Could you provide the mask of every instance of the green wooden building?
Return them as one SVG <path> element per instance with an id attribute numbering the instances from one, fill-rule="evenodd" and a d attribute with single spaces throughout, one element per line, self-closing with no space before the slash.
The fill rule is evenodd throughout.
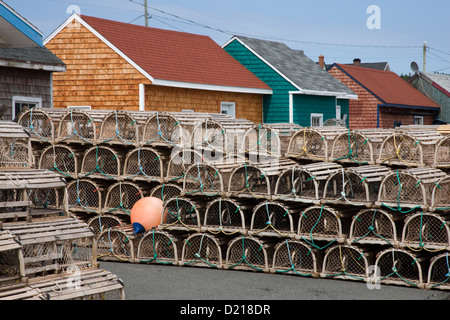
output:
<path id="1" fill-rule="evenodd" d="M 272 95 L 264 95 L 263 108 L 263 123 L 294 123 L 305 127 L 310 126 L 321 126 L 327 119 L 344 119 L 348 124 L 349 99 L 358 99 L 356 95 L 347 87 L 306 56 L 302 51 L 292 49 L 282 43 L 240 36 L 234 36 L 222 48 L 273 89 Z"/>

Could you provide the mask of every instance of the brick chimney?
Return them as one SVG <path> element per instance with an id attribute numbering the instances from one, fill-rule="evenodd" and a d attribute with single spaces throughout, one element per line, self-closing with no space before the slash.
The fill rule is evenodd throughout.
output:
<path id="1" fill-rule="evenodd" d="M 325 66 L 324 57 L 325 56 L 321 55 L 319 57 L 319 66 L 323 69 L 325 69 Z"/>
<path id="2" fill-rule="evenodd" d="M 360 67 L 361 65 L 361 59 L 357 58 L 356 57 L 353 61 L 353 65 L 356 66 Z"/>

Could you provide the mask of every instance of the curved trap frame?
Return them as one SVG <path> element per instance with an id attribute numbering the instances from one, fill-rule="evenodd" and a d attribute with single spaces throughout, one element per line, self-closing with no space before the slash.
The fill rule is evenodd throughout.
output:
<path id="1" fill-rule="evenodd" d="M 294 275 L 318 277 L 319 274 L 318 267 L 321 262 L 317 252 L 309 246 L 298 241 L 286 239 L 276 245 L 275 248 L 273 258 L 273 262 L 271 270 L 272 273 L 289 274 Z"/>
<path id="2" fill-rule="evenodd" d="M 219 170 L 215 166 L 203 163 L 199 163 L 192 165 L 186 170 L 183 181 L 183 195 L 188 196 L 195 196 L 193 195 L 202 196 L 213 197 L 223 195 L 224 192 L 222 175 Z"/>
<path id="3" fill-rule="evenodd" d="M 228 244 L 226 256 L 226 262 L 224 266 L 225 269 L 247 270 L 254 271 L 260 271 L 269 272 L 272 264 L 271 258 L 272 260 L 274 249 L 274 244 L 266 240 L 242 235 L 231 240 Z"/>
<path id="4" fill-rule="evenodd" d="M 76 110 L 72 109 L 63 116 L 59 122 L 57 133 L 57 137 L 54 139 L 58 143 L 64 143 L 69 144 L 73 143 L 88 144 L 95 144 L 97 140 L 97 130 L 96 125 L 93 118 L 87 113 L 81 110 Z"/>
<path id="5" fill-rule="evenodd" d="M 136 202 L 143 198 L 144 198 L 143 190 L 136 184 L 128 181 L 122 182 L 122 181 L 114 184 L 109 187 L 107 191 L 103 208 L 101 213 L 107 213 L 117 215 L 125 215 L 129 216 L 131 214 L 131 210 Z"/>
<path id="6" fill-rule="evenodd" d="M 267 174 L 257 165 L 249 164 L 245 162 L 245 163 L 237 165 L 237 167 L 231 172 L 229 180 L 227 196 L 231 197 L 254 198 L 265 199 L 271 196 L 271 183 Z"/>
<path id="7" fill-rule="evenodd" d="M 144 145 L 157 146 L 174 147 L 186 143 L 185 139 L 183 135 L 183 129 L 181 124 L 177 117 L 169 113 L 165 112 L 158 112 L 152 116 L 148 118 L 143 127 L 143 131 L 141 139 L 141 144 Z"/>
<path id="8" fill-rule="evenodd" d="M 192 165 L 203 162 L 203 157 L 201 153 L 196 150 L 190 149 L 173 149 L 172 153 L 168 162 L 166 175 L 165 176 L 165 181 L 168 182 L 178 183 L 182 183 L 185 176 L 186 172 Z"/>
<path id="9" fill-rule="evenodd" d="M 435 211 L 443 211 L 445 212 L 450 210 L 450 176 L 446 176 L 448 177 L 443 178 L 439 181 L 436 184 L 433 188 L 432 195 L 432 210 Z"/>
<path id="10" fill-rule="evenodd" d="M 155 150 L 151 148 L 143 147 L 138 147 L 128 153 L 126 157 L 124 162 L 123 179 L 155 182 L 162 183 L 164 178 L 164 166 L 162 158 L 162 155 Z"/>
<path id="11" fill-rule="evenodd" d="M 80 178 L 93 178 L 111 180 L 117 180 L 121 179 L 121 160 L 122 156 L 117 152 L 111 148 L 104 146 L 95 146 L 85 151 L 79 175 Z"/>
<path id="12" fill-rule="evenodd" d="M 93 214 L 100 214 L 102 209 L 102 195 L 105 189 L 101 187 L 94 181 L 89 179 L 78 179 L 72 181 L 67 185 L 68 201 L 68 207 L 70 212 L 81 212 Z"/>
<path id="13" fill-rule="evenodd" d="M 199 149 L 213 150 L 222 153 L 226 153 L 227 151 L 228 142 L 226 130 L 223 125 L 219 122 L 213 119 L 206 119 L 195 126 L 192 135 L 191 140 L 191 144 L 194 148 Z"/>
<path id="14" fill-rule="evenodd" d="M 408 213 L 417 209 L 427 210 L 431 203 L 431 199 L 434 186 L 445 176 L 445 173 L 438 169 L 428 168 L 416 168 L 412 169 L 397 170 L 387 175 L 381 182 L 377 205 L 402 213 Z"/>
<path id="15" fill-rule="evenodd" d="M 291 137 L 286 155 L 288 157 L 298 160 L 325 161 L 327 161 L 328 157 L 328 142 L 324 135 L 320 132 L 313 128 L 308 127 L 306 128 L 302 128 Z"/>
<path id="16" fill-rule="evenodd" d="M 160 184 L 152 189 L 150 193 L 150 197 L 155 197 L 162 200 L 164 203 L 171 199 L 172 198 L 178 197 L 180 196 L 182 192 L 182 188 L 180 186 L 173 184 Z"/>
<path id="17" fill-rule="evenodd" d="M 120 219 L 119 220 L 117 216 L 107 215 L 100 215 L 90 218 L 87 223 L 88 227 L 91 229 L 97 239 L 102 232 L 107 231 L 110 229 L 114 229 L 116 227 L 120 226 L 122 223 Z"/>
<path id="18" fill-rule="evenodd" d="M 53 144 L 49 146 L 42 150 L 39 161 L 39 169 L 45 169 L 56 172 L 60 174 L 65 178 L 69 178 L 76 179 L 78 176 L 79 168 L 81 160 L 82 155 L 69 146 L 60 144 L 57 145 Z"/>
<path id="19" fill-rule="evenodd" d="M 245 133 L 239 149 L 241 154 L 250 155 L 254 155 L 266 157 L 268 156 L 273 157 L 278 157 L 282 156 L 281 145 L 280 138 L 275 129 L 265 124 L 258 124 L 248 129 Z"/>
<path id="20" fill-rule="evenodd" d="M 30 137 L 25 129 L 17 123 L 10 121 L 0 121 L 0 169 L 32 168 L 35 165 L 32 151 L 32 147 Z"/>
<path id="21" fill-rule="evenodd" d="M 189 266 L 222 268 L 225 260 L 225 254 L 227 246 L 227 242 L 225 238 L 220 238 L 210 234 L 202 233 L 198 233 L 188 236 L 183 242 L 182 257 L 179 265 Z"/>
<path id="22" fill-rule="evenodd" d="M 167 200 L 164 206 L 164 213 L 162 217 L 161 222 L 160 228 L 162 229 L 186 231 L 192 231 L 199 232 L 201 227 L 201 222 L 203 218 L 203 214 L 204 210 L 200 204 L 193 201 L 193 200 L 181 197 L 175 197 Z"/>
<path id="23" fill-rule="evenodd" d="M 130 113 L 123 111 L 119 111 L 115 110 L 107 115 L 105 117 L 101 124 L 98 141 L 100 143 L 117 144 L 122 145 L 137 146 L 139 143 L 139 128 L 136 120 Z"/>
<path id="24" fill-rule="evenodd" d="M 132 232 L 131 228 L 111 227 L 113 228 L 104 229 L 97 237 L 97 256 L 98 260 L 111 261 L 130 262 L 134 262 L 136 249 L 136 239 L 132 236 Z"/>
<path id="25" fill-rule="evenodd" d="M 415 138 L 420 143 L 422 150 L 422 154 L 423 158 L 422 160 L 424 165 L 429 166 L 433 166 L 435 163 L 435 156 L 437 151 L 437 147 L 440 142 L 446 137 L 435 130 L 431 130 L 418 128 L 409 130 L 407 129 L 403 131 Z"/>
<path id="26" fill-rule="evenodd" d="M 181 258 L 181 239 L 173 234 L 161 230 L 151 229 L 153 230 L 148 230 L 138 242 L 137 251 L 135 262 L 139 263 L 156 264 L 170 264 L 177 265 Z"/>
<path id="27" fill-rule="evenodd" d="M 230 199 L 220 197 L 209 202 L 206 208 L 204 221 L 201 230 L 204 232 L 209 232 L 213 234 L 218 234 L 222 233 L 226 235 L 232 235 L 238 233 L 247 234 L 247 225 L 249 225 L 246 218 L 251 212 L 253 208 L 253 204 L 245 202 L 241 202 L 231 199 Z"/>
<path id="28" fill-rule="evenodd" d="M 364 165 L 366 166 L 342 168 L 328 177 L 323 190 L 324 190 L 323 198 L 325 203 L 330 204 L 349 204 L 355 206 L 364 206 L 371 207 L 378 199 L 379 191 L 381 183 L 386 176 L 391 173 L 390 169 L 383 166 L 371 165 Z"/>
<path id="29" fill-rule="evenodd" d="M 373 148 L 370 139 L 363 134 L 355 130 L 349 130 L 345 133 L 342 133 L 336 137 L 332 145 L 331 150 L 331 159 L 338 162 L 345 163 L 357 164 L 362 165 L 373 164 L 375 163 L 374 154 Z"/>
<path id="30" fill-rule="evenodd" d="M 450 222 L 437 214 L 420 212 L 412 215 L 405 219 L 405 223 L 403 229 L 401 246 L 407 247 L 409 249 L 416 252 L 423 250 L 431 252 L 436 252 L 444 250 L 450 250 L 450 230 L 449 228 Z"/>
<path id="31" fill-rule="evenodd" d="M 295 227 L 298 222 L 298 216 L 297 212 L 300 212 L 302 208 L 300 204 L 292 204 L 269 201 L 265 201 L 255 206 L 253 212 L 249 231 L 248 232 L 249 235 L 265 237 L 269 236 L 282 237 L 288 237 L 293 238 L 295 234 Z"/>
<path id="32" fill-rule="evenodd" d="M 428 271 L 428 275 L 427 280 L 426 289 L 431 289 L 450 290 L 450 262 L 449 251 L 433 257 L 430 261 L 430 265 Z"/>
<path id="33" fill-rule="evenodd" d="M 354 246 L 344 245 L 337 245 L 327 249 L 324 256 L 322 270 L 320 276 L 324 278 L 330 278 L 363 281 L 368 281 L 369 277 L 369 266 L 373 264 L 373 254 L 364 250 L 364 249 Z"/>
<path id="34" fill-rule="evenodd" d="M 43 109 L 37 108 L 33 108 L 21 114 L 18 120 L 18 124 L 25 128 L 31 135 L 30 139 L 33 141 L 43 143 L 53 143 L 55 133 L 54 124 L 50 116 Z"/>
<path id="35" fill-rule="evenodd" d="M 297 235 L 294 237 L 298 240 L 303 240 L 316 249 L 323 249 L 336 242 L 343 243 L 345 239 L 343 221 L 342 222 L 343 214 L 332 208 L 324 205 L 325 206 L 315 206 L 309 207 L 301 212 L 298 224 Z M 321 243 L 325 240 L 325 244 Z"/>
<path id="36" fill-rule="evenodd" d="M 449 169 L 450 167 L 450 136 L 448 136 L 438 142 L 435 153 L 434 162 L 433 166 L 438 168 Z"/>
<path id="37" fill-rule="evenodd" d="M 384 164 L 392 166 L 415 167 L 424 166 L 422 145 L 421 142 L 411 135 L 406 133 L 398 132 L 394 132 L 391 136 L 387 137 L 383 142 L 380 148 L 380 153 L 377 162 L 379 164 Z"/>
<path id="38" fill-rule="evenodd" d="M 386 284 L 393 284 L 409 286 L 414 286 L 420 288 L 424 287 L 423 277 L 425 268 L 428 264 L 428 260 L 426 257 L 415 254 L 402 249 L 390 248 L 382 251 L 377 254 L 375 263 L 375 267 L 377 271 L 378 278 L 377 281 Z"/>
<path id="39" fill-rule="evenodd" d="M 397 246 L 399 242 L 400 227 L 397 223 L 398 220 L 404 221 L 399 215 L 395 215 L 395 216 L 380 209 L 363 209 L 356 215 L 352 219 L 349 236 L 347 241 L 349 245 L 356 244 L 375 244 Z"/>
<path id="40" fill-rule="evenodd" d="M 271 199 L 274 199 L 319 204 L 321 201 L 326 181 L 330 175 L 336 172 L 342 168 L 339 164 L 326 162 L 319 162 L 306 165 L 296 165 L 282 171 L 277 180 L 274 194 Z"/>

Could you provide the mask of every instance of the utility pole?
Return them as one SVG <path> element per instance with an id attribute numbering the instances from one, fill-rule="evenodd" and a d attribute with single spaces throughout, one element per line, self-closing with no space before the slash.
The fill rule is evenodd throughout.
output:
<path id="1" fill-rule="evenodd" d="M 144 4 L 145 8 L 145 26 L 148 27 L 148 19 L 149 21 L 148 17 L 149 19 L 148 14 L 148 2 L 149 1 L 145 0 Z"/>
<path id="2" fill-rule="evenodd" d="M 425 40 L 423 47 L 423 72 L 426 72 L 426 55 L 427 47 L 427 43 Z"/>

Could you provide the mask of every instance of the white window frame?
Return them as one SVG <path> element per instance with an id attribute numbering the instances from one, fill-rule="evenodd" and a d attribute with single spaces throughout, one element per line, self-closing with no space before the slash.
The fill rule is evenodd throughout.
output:
<path id="1" fill-rule="evenodd" d="M 310 116 L 310 124 L 312 128 L 313 126 L 313 120 L 314 118 L 318 118 L 319 124 L 318 126 L 321 127 L 323 126 L 323 114 L 315 113 L 311 113 Z"/>
<path id="2" fill-rule="evenodd" d="M 342 116 L 341 107 L 340 105 L 336 105 L 336 119 L 341 119 Z"/>
<path id="3" fill-rule="evenodd" d="M 233 118 L 236 118 L 236 103 L 234 102 L 221 102 L 221 106 L 220 113 L 229 115 L 230 116 Z M 226 113 L 223 112 L 225 111 Z"/>
<path id="4" fill-rule="evenodd" d="M 424 125 L 424 117 L 422 116 L 415 115 L 413 121 L 415 126 L 416 125 Z M 416 123 L 416 120 L 419 120 L 420 123 Z"/>
<path id="5" fill-rule="evenodd" d="M 19 96 L 13 96 L 12 101 L 12 108 L 11 113 L 13 121 L 15 119 L 17 115 L 15 113 L 15 104 L 17 103 L 21 103 L 36 104 L 36 108 L 42 108 L 42 98 L 31 97 Z"/>

